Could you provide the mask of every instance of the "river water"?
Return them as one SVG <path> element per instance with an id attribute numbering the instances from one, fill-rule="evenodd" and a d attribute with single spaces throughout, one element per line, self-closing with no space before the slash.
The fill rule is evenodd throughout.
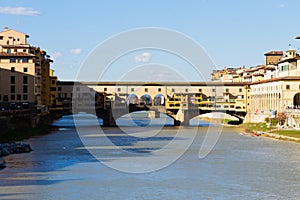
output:
<path id="1" fill-rule="evenodd" d="M 108 199 L 254 199 L 300 199 L 300 154 L 299 143 L 287 142 L 261 137 L 250 137 L 239 134 L 240 130 L 236 128 L 224 127 L 216 145 L 206 157 L 199 159 L 198 154 L 208 129 L 207 127 L 185 127 L 180 129 L 184 133 L 179 139 L 187 142 L 189 133 L 196 133 L 193 143 L 178 160 L 162 169 L 146 173 L 127 173 L 113 169 L 99 160 L 84 148 L 84 143 L 74 127 L 70 126 L 53 132 L 46 135 L 32 138 L 27 141 L 35 151 L 27 154 L 16 154 L 5 157 L 7 168 L 0 170 L 0 199 Z M 161 127 L 160 134 L 147 138 L 137 138 L 131 135 L 124 134 L 124 129 L 116 128 L 102 128 L 103 134 L 107 134 L 112 142 L 118 146 L 123 146 L 132 157 L 150 157 L 156 149 L 161 148 L 168 144 L 179 129 L 175 127 Z M 96 137 L 99 142 L 98 150 L 105 159 L 113 163 L 124 157 L 124 153 L 104 144 L 101 147 L 101 142 L 105 137 Z M 149 158 L 149 163 L 140 162 L 135 164 L 141 168 L 146 168 L 153 163 Z M 91 134 L 96 132 L 96 127 L 87 126 L 83 129 Z M 170 155 L 179 152 L 181 145 L 170 151 Z M 137 127 L 127 127 L 126 131 L 136 132 Z M 66 121 L 62 121 L 66 125 Z"/>

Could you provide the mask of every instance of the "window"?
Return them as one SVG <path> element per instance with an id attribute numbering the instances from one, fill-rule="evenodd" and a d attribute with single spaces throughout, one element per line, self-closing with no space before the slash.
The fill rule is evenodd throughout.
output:
<path id="1" fill-rule="evenodd" d="M 7 49 L 7 53 L 11 53 L 11 49 Z"/>
<path id="2" fill-rule="evenodd" d="M 1 97 L 2 97 L 0 93 L 0 99 L 1 101 Z"/>
<path id="3" fill-rule="evenodd" d="M 13 84 L 10 88 L 10 93 L 15 93 L 15 86 Z"/>
<path id="4" fill-rule="evenodd" d="M 131 88 L 131 92 L 134 92 L 134 88 Z"/>
<path id="5" fill-rule="evenodd" d="M 23 84 L 28 84 L 28 77 L 27 76 L 23 76 Z"/>
<path id="6" fill-rule="evenodd" d="M 286 85 L 286 90 L 290 90 L 290 85 Z"/>
<path id="7" fill-rule="evenodd" d="M 15 100 L 15 95 L 11 95 L 11 100 Z"/>
<path id="8" fill-rule="evenodd" d="M 188 92 L 188 89 L 185 89 L 185 92 Z"/>
<path id="9" fill-rule="evenodd" d="M 227 87 L 226 92 L 229 92 L 229 89 Z"/>
<path id="10" fill-rule="evenodd" d="M 26 49 L 23 49 L 23 52 L 26 53 Z"/>
<path id="11" fill-rule="evenodd" d="M 0 36 L 0 40 L 3 40 L 3 36 Z"/>
<path id="12" fill-rule="evenodd" d="M 14 52 L 17 52 L 17 49 L 14 49 Z"/>
<path id="13" fill-rule="evenodd" d="M 58 87 L 58 91 L 61 91 L 62 89 L 62 87 Z"/>
<path id="14" fill-rule="evenodd" d="M 76 87 L 76 91 L 80 91 L 80 87 Z"/>
<path id="15" fill-rule="evenodd" d="M 16 62 L 16 58 L 10 58 L 10 63 L 15 63 Z"/>
<path id="16" fill-rule="evenodd" d="M 148 88 L 145 88 L 145 92 L 148 92 Z"/>
<path id="17" fill-rule="evenodd" d="M 117 88 L 117 91 L 120 92 L 121 92 L 121 88 Z"/>
<path id="18" fill-rule="evenodd" d="M 105 93 L 107 90 L 107 88 L 104 88 Z"/>
<path id="19" fill-rule="evenodd" d="M 240 87 L 239 92 L 242 92 L 242 88 L 241 89 Z"/>
<path id="20" fill-rule="evenodd" d="M 212 92 L 215 92 L 215 89 L 212 89 Z"/>
<path id="21" fill-rule="evenodd" d="M 11 67 L 11 72 L 15 72 L 15 67 Z"/>
<path id="22" fill-rule="evenodd" d="M 11 76 L 10 79 L 11 84 L 15 84 L 15 76 Z"/>
<path id="23" fill-rule="evenodd" d="M 55 80 L 51 80 L 51 84 L 54 85 L 55 84 Z"/>
<path id="24" fill-rule="evenodd" d="M 23 100 L 28 100 L 28 95 L 23 95 Z"/>
<path id="25" fill-rule="evenodd" d="M 161 88 L 158 88 L 158 92 L 161 92 Z"/>
<path id="26" fill-rule="evenodd" d="M 172 92 L 175 92 L 175 90 L 176 89 L 172 88 Z"/>
<path id="27" fill-rule="evenodd" d="M 199 89 L 199 92 L 202 92 L 202 89 Z"/>
<path id="28" fill-rule="evenodd" d="M 28 68 L 26 67 L 24 67 L 23 70 L 23 72 L 28 72 Z"/>
<path id="29" fill-rule="evenodd" d="M 28 86 L 23 86 L 23 93 L 28 93 Z"/>
<path id="30" fill-rule="evenodd" d="M 23 58 L 22 61 L 24 63 L 28 63 L 28 58 Z"/>
<path id="31" fill-rule="evenodd" d="M 241 95 L 241 98 L 244 99 L 244 95 Z"/>
<path id="32" fill-rule="evenodd" d="M 21 95 L 19 93 L 17 96 L 17 100 L 21 100 Z"/>

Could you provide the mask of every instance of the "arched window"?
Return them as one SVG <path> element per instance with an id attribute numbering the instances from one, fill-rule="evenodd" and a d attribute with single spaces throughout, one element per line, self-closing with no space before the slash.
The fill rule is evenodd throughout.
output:
<path id="1" fill-rule="evenodd" d="M 150 95 L 146 94 L 142 96 L 141 95 L 140 101 L 140 105 L 147 105 L 151 106 L 152 104 L 152 100 Z"/>
<path id="2" fill-rule="evenodd" d="M 137 105 L 138 103 L 138 99 L 137 95 L 133 94 L 130 94 L 127 99 L 127 105 Z"/>
<path id="3" fill-rule="evenodd" d="M 154 106 L 164 106 L 165 104 L 165 97 L 161 94 L 159 94 L 155 96 L 154 99 Z"/>

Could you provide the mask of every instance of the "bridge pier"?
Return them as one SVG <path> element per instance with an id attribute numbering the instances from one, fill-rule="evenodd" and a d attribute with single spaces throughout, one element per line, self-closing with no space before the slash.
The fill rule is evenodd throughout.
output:
<path id="1" fill-rule="evenodd" d="M 103 126 L 106 127 L 111 127 L 116 126 L 116 122 L 114 118 L 112 113 L 112 109 L 107 109 L 109 110 L 105 110 L 105 112 L 102 118 L 103 120 Z"/>
<path id="2" fill-rule="evenodd" d="M 182 123 L 178 120 L 174 119 L 174 126 L 180 126 L 181 124 Z"/>

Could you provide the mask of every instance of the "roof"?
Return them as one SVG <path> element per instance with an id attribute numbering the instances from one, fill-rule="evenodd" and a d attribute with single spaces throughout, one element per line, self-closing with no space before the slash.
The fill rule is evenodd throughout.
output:
<path id="1" fill-rule="evenodd" d="M 282 81 L 300 81 L 300 76 L 287 76 L 285 77 L 273 78 L 271 79 L 263 80 L 250 83 L 249 84 L 249 85 L 253 85 L 258 84 L 271 82 Z"/>
<path id="2" fill-rule="evenodd" d="M 34 57 L 35 55 L 23 52 L 12 53 L 0 52 L 0 56 L 3 57 Z"/>
<path id="3" fill-rule="evenodd" d="M 24 34 L 28 39 L 29 35 L 22 32 L 11 29 L 4 29 L 4 31 L 1 31 L 0 34 L 6 32 L 10 31 L 17 32 L 23 34 Z M 7 27 L 6 26 L 6 28 L 7 28 Z"/>
<path id="4" fill-rule="evenodd" d="M 16 45 L 1 45 L 2 47 L 7 48 L 19 48 L 30 47 L 30 45 L 28 44 L 20 44 Z"/>
<path id="5" fill-rule="evenodd" d="M 247 85 L 247 83 L 241 82 L 144 82 L 140 81 L 134 82 L 84 82 L 83 80 L 82 84 L 92 86 L 191 86 L 189 87 L 198 86 L 243 86 Z"/>
<path id="6" fill-rule="evenodd" d="M 283 59 L 278 61 L 278 64 L 281 63 L 289 61 L 295 61 L 300 59 L 300 57 L 298 54 L 296 57 L 290 58 L 283 58 Z"/>
<path id="7" fill-rule="evenodd" d="M 268 52 L 264 54 L 265 56 L 270 55 L 281 55 L 279 56 L 283 55 L 283 51 L 271 51 L 269 52 Z"/>
<path id="8" fill-rule="evenodd" d="M 269 66 L 271 65 L 268 66 L 264 69 L 269 70 L 275 70 L 276 69 L 275 66 Z"/>

